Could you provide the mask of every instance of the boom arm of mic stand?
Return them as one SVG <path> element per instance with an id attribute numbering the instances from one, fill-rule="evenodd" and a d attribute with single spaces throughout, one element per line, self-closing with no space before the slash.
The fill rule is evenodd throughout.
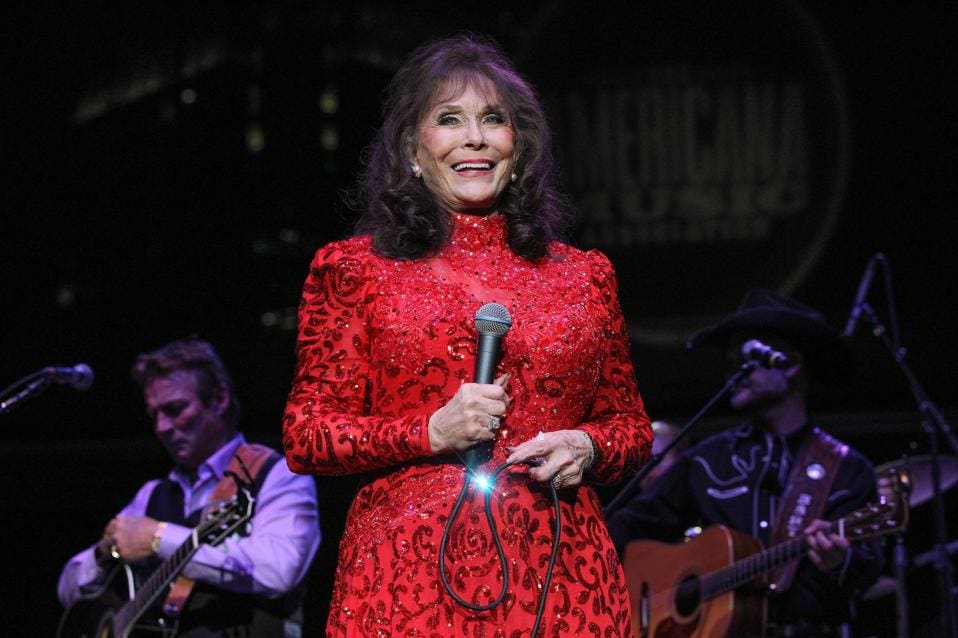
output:
<path id="1" fill-rule="evenodd" d="M 728 394 L 749 374 L 760 364 L 756 361 L 750 360 L 743 363 L 739 369 L 727 379 L 723 388 L 708 401 L 683 427 L 671 442 L 660 452 L 651 456 L 647 463 L 629 480 L 612 500 L 605 506 L 604 511 L 607 516 L 623 505 L 639 491 L 641 482 L 665 457 L 705 415 L 709 413 L 720 400 Z"/>
<path id="2" fill-rule="evenodd" d="M 0 414 L 4 414 L 10 411 L 18 404 L 24 400 L 37 395 L 45 389 L 49 384 L 49 379 L 42 375 L 42 370 L 31 374 L 5 389 L 0 397 Z M 8 398 L 4 396 L 19 388 L 22 384 L 23 388 Z"/>
<path id="3" fill-rule="evenodd" d="M 958 455 L 958 440 L 938 408 L 929 397 L 906 361 L 907 349 L 903 347 L 896 348 L 876 314 L 868 304 L 862 304 L 862 309 L 873 326 L 873 334 L 879 338 L 889 351 L 896 364 L 907 379 L 913 396 L 920 411 L 925 415 L 924 424 L 930 443 L 936 546 L 937 554 L 935 562 L 939 603 L 945 624 L 945 634 L 951 638 L 958 638 L 958 611 L 955 606 L 954 589 L 954 578 L 950 561 L 946 552 L 947 533 L 944 500 L 941 488 L 941 480 L 939 446 L 939 433 L 946 439 L 954 452 Z"/>
<path id="4" fill-rule="evenodd" d="M 868 318 L 873 327 L 873 334 L 879 338 L 889 351 L 896 364 L 908 381 L 913 396 L 920 411 L 931 419 L 941 434 L 947 441 L 954 454 L 958 455 L 958 439 L 936 404 L 930 399 L 907 362 L 907 349 L 903 347 L 897 348 L 889 337 L 885 328 L 869 304 L 863 303 L 862 308 L 863 312 Z"/>

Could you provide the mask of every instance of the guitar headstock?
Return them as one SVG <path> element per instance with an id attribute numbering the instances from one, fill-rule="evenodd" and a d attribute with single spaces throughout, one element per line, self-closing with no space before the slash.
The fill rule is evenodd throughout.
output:
<path id="1" fill-rule="evenodd" d="M 246 487 L 240 487 L 234 497 L 226 501 L 217 502 L 209 506 L 203 520 L 195 530 L 199 542 L 214 545 L 218 544 L 237 531 L 250 520 L 253 514 L 255 499 Z"/>
<path id="2" fill-rule="evenodd" d="M 879 496 L 879 500 L 849 514 L 832 524 L 833 530 L 850 540 L 859 540 L 904 531 L 909 521 L 908 486 L 901 474 L 892 469 L 877 476 Z"/>

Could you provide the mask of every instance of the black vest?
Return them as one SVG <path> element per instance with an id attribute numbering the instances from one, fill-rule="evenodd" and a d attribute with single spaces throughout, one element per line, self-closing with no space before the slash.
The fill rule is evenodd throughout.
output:
<path id="1" fill-rule="evenodd" d="M 179 620 L 177 638 L 271 638 L 284 636 L 284 626 L 287 620 L 297 623 L 301 623 L 303 592 L 302 586 L 278 599 L 269 599 L 249 594 L 232 593 L 197 581 Z M 179 485 L 168 478 L 160 480 L 152 492 L 146 510 L 146 515 L 156 519 L 195 528 L 200 522 L 202 507 L 184 517 L 183 493 Z M 254 497 L 258 494 L 267 474 L 281 456 L 277 453 L 266 461 L 254 479 L 251 490 Z M 152 570 L 157 564 L 153 562 L 145 565 L 145 570 Z"/>

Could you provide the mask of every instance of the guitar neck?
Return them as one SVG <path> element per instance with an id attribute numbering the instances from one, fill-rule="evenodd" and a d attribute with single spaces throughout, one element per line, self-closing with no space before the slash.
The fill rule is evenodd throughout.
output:
<path id="1" fill-rule="evenodd" d="M 706 600 L 739 587 L 770 571 L 804 555 L 808 547 L 805 536 L 801 535 L 757 553 L 751 555 L 714 572 L 701 577 L 700 582 L 702 600 Z"/>
<path id="2" fill-rule="evenodd" d="M 808 548 L 806 537 L 802 534 L 779 544 L 746 557 L 727 566 L 699 578 L 701 599 L 706 600 L 751 582 L 757 577 L 803 556 Z M 836 533 L 850 541 L 856 541 L 897 532 L 906 528 L 908 521 L 908 508 L 904 488 L 893 492 L 894 499 L 882 497 L 877 503 L 867 505 L 838 520 L 832 521 L 822 531 L 826 533 Z"/>
<path id="3" fill-rule="evenodd" d="M 195 530 L 191 535 L 155 570 L 137 590 L 133 598 L 117 611 L 113 623 L 114 630 L 113 635 L 117 638 L 125 638 L 133 625 L 140 617 L 155 601 L 159 595 L 176 577 L 196 552 L 200 544 Z"/>

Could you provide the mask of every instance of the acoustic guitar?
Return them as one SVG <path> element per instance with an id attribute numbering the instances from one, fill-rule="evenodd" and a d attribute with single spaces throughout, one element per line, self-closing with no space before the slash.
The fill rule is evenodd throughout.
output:
<path id="1" fill-rule="evenodd" d="M 241 528 L 252 518 L 254 499 L 246 487 L 240 486 L 235 497 L 211 510 L 185 541 L 137 587 L 133 571 L 127 564 L 116 565 L 100 588 L 80 599 L 67 608 L 60 620 L 56 634 L 57 638 L 128 638 L 132 636 L 148 636 L 152 638 L 172 638 L 177 632 L 177 620 L 155 612 L 148 621 L 144 617 L 185 567 L 202 544 L 217 545 Z"/>
<path id="2" fill-rule="evenodd" d="M 633 633 L 638 638 L 723 638 L 727 636 L 761 635 L 766 619 L 766 599 L 769 589 L 759 578 L 765 574 L 803 556 L 808 548 L 805 536 L 801 535 L 764 550 L 759 541 L 725 526 L 714 525 L 686 543 L 672 544 L 637 539 L 626 545 L 623 562 L 632 608 Z M 907 503 L 899 491 L 892 499 L 882 495 L 878 503 L 866 506 L 831 524 L 827 530 L 854 541 L 901 531 L 907 526 L 908 514 Z"/>

